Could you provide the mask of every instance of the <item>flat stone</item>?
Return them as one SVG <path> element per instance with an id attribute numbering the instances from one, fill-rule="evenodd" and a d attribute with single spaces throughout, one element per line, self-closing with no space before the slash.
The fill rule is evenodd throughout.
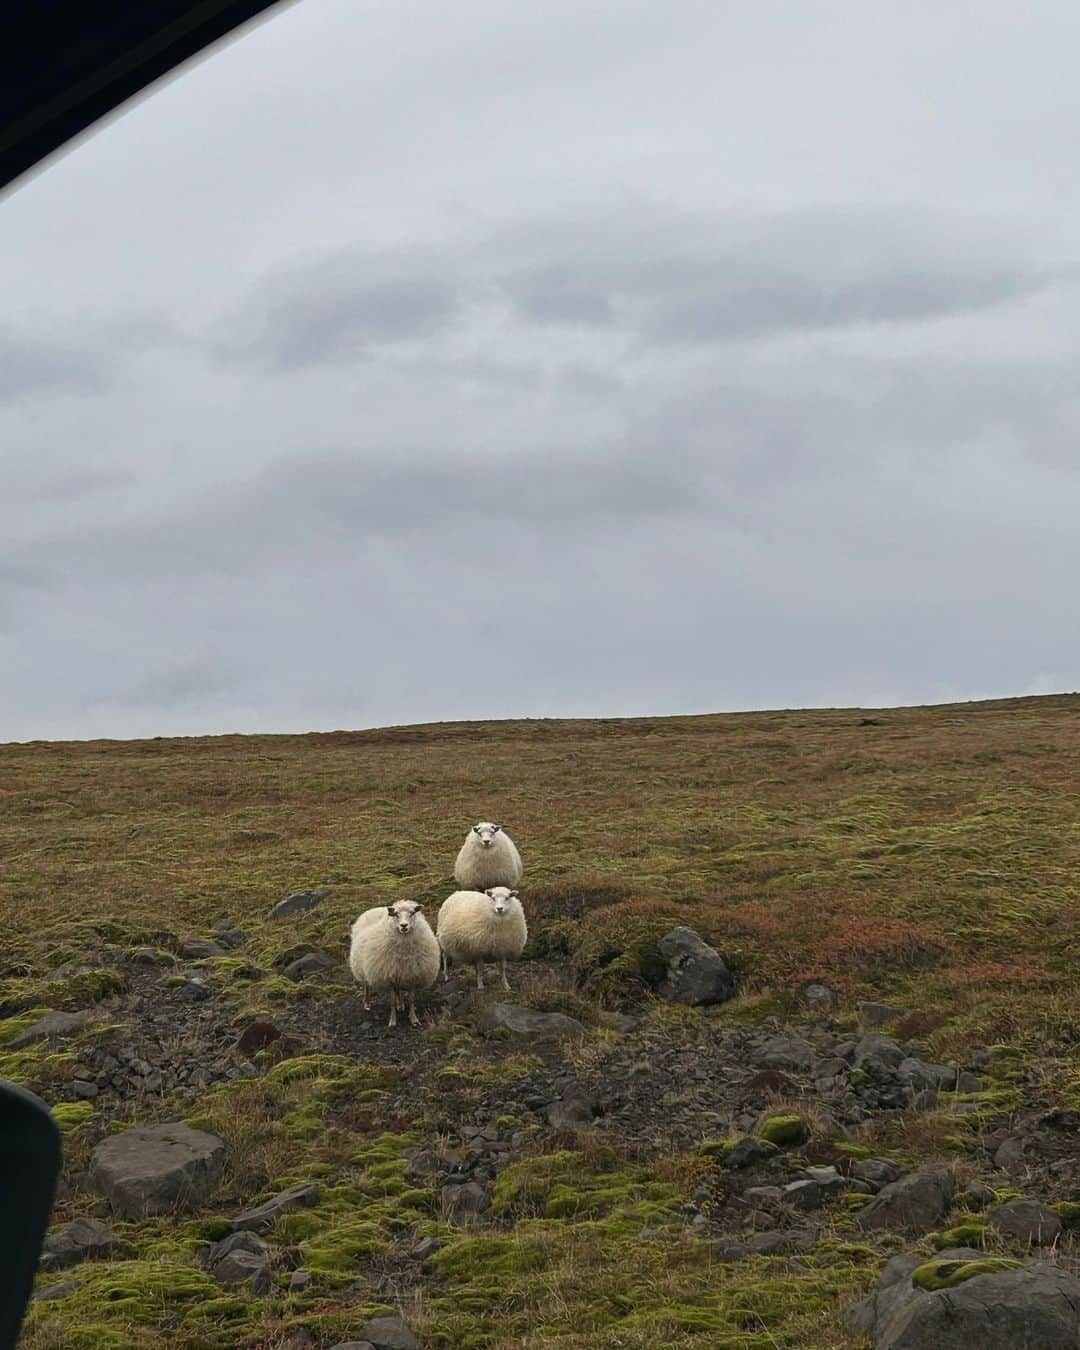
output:
<path id="1" fill-rule="evenodd" d="M 233 1231 L 265 1232 L 269 1230 L 281 1215 L 297 1208 L 308 1208 L 318 1204 L 322 1196 L 322 1190 L 318 1183 L 296 1183 L 275 1196 L 250 1210 L 238 1215 L 230 1221 Z"/>
<path id="2" fill-rule="evenodd" d="M 45 1286 L 38 1290 L 33 1297 L 34 1301 L 54 1301 L 64 1297 L 80 1288 L 80 1281 L 73 1279 L 68 1279 Z"/>
<path id="3" fill-rule="evenodd" d="M 328 969 L 336 967 L 339 963 L 327 954 L 315 951 L 307 954 L 290 963 L 283 972 L 286 977 L 295 982 L 299 982 L 316 975 Z"/>
<path id="4" fill-rule="evenodd" d="M 692 1006 L 718 1004 L 731 999 L 736 991 L 735 978 L 717 951 L 709 945 L 691 928 L 682 926 L 673 930 L 659 941 L 659 951 L 667 962 L 667 974 L 659 989 L 661 996 L 670 1001 Z"/>
<path id="5" fill-rule="evenodd" d="M 225 1159 L 225 1143 L 214 1135 L 177 1122 L 147 1127 L 138 1127 L 106 1138 L 92 1151 L 90 1169 L 92 1183 L 108 1200 L 115 1212 L 132 1219 L 195 1207 L 211 1193 L 221 1176 Z"/>
<path id="6" fill-rule="evenodd" d="M 988 1223 L 1000 1233 L 1019 1242 L 1042 1246 L 1052 1244 L 1062 1231 L 1063 1225 L 1059 1216 L 1050 1208 L 1036 1200 L 1022 1198 L 1007 1202 L 989 1211 L 987 1217 Z"/>
<path id="7" fill-rule="evenodd" d="M 878 1194 L 858 1211 L 855 1222 L 862 1228 L 870 1230 L 891 1229 L 905 1229 L 921 1233 L 935 1227 L 947 1214 L 955 1187 L 955 1179 L 951 1169 L 941 1167 L 914 1172 L 882 1188 Z"/>
<path id="8" fill-rule="evenodd" d="M 957 1071 L 949 1066 L 929 1064 L 915 1057 L 907 1057 L 902 1060 L 897 1069 L 897 1076 L 914 1091 L 934 1090 L 939 1091 L 952 1091 L 956 1086 Z"/>
<path id="9" fill-rule="evenodd" d="M 95 1218 L 79 1217 L 61 1227 L 47 1233 L 44 1240 L 39 1265 L 43 1271 L 64 1269 L 90 1258 L 105 1256 L 114 1251 L 120 1242 L 117 1236 L 106 1224 Z"/>
<path id="10" fill-rule="evenodd" d="M 323 887 L 293 893 L 276 903 L 269 912 L 268 917 L 275 920 L 296 913 L 309 911 L 322 902 L 330 893 L 330 889 Z"/>
<path id="11" fill-rule="evenodd" d="M 897 1181 L 902 1175 L 904 1170 L 901 1165 L 889 1159 L 879 1158 L 862 1159 L 853 1165 L 852 1174 L 855 1178 L 870 1183 L 876 1190 Z"/>
<path id="12" fill-rule="evenodd" d="M 267 1266 L 269 1251 L 267 1244 L 255 1234 L 250 1232 L 234 1232 L 222 1240 L 211 1245 L 202 1256 L 203 1265 L 222 1283 L 240 1283 L 258 1276 Z"/>
<path id="13" fill-rule="evenodd" d="M 753 1062 L 763 1065 L 768 1069 L 791 1070 L 803 1073 L 810 1071 L 817 1057 L 813 1045 L 802 1037 L 790 1035 L 777 1035 L 766 1040 L 754 1056 Z"/>
<path id="14" fill-rule="evenodd" d="M 360 1329 L 360 1336 L 374 1347 L 374 1350 L 419 1350 L 419 1342 L 405 1322 L 397 1315 L 372 1319 Z"/>
<path id="15" fill-rule="evenodd" d="M 1017 1137 L 1011 1137 L 1004 1140 L 994 1154 L 994 1166 L 1011 1175 L 1018 1176 L 1023 1174 L 1027 1169 L 1024 1140 Z"/>
<path id="16" fill-rule="evenodd" d="M 432 1237 L 424 1239 L 409 1251 L 408 1255 L 410 1259 L 422 1262 L 427 1260 L 445 1245 L 444 1240 Z"/>
<path id="17" fill-rule="evenodd" d="M 187 940 L 182 943 L 180 953 L 183 958 L 189 960 L 205 959 L 225 955 L 225 949 L 212 939 L 195 938 Z"/>
<path id="18" fill-rule="evenodd" d="M 10 1050 L 20 1049 L 43 1040 L 53 1041 L 61 1039 L 83 1029 L 91 1022 L 95 1015 L 93 1009 L 74 1012 L 52 1011 L 44 1014 L 6 1043 Z"/>
<path id="19" fill-rule="evenodd" d="M 877 1060 L 896 1070 L 906 1057 L 904 1052 L 893 1040 L 876 1034 L 868 1034 L 861 1037 L 856 1045 L 854 1058 L 856 1067 L 860 1067 L 866 1060 Z"/>
<path id="20" fill-rule="evenodd" d="M 486 1011 L 478 1023 L 482 1030 L 506 1029 L 518 1036 L 543 1038 L 567 1036 L 582 1036 L 585 1032 L 584 1024 L 562 1013 L 544 1013 L 513 1005 L 495 1002 Z"/>
<path id="21" fill-rule="evenodd" d="M 839 1175 L 821 1179 L 806 1178 L 789 1183 L 782 1188 L 783 1201 L 799 1209 L 807 1210 L 819 1207 L 831 1196 L 844 1191 L 844 1181 Z"/>

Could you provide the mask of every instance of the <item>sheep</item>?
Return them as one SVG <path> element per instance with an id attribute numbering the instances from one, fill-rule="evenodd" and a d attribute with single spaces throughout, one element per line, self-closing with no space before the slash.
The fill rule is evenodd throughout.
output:
<path id="1" fill-rule="evenodd" d="M 520 882 L 523 871 L 520 855 L 512 840 L 498 824 L 482 821 L 473 826 L 457 856 L 454 868 L 454 879 L 462 889 L 482 891 L 489 887 L 514 887 Z"/>
<path id="2" fill-rule="evenodd" d="M 388 1027 L 396 1027 L 399 1003 L 404 1008 L 403 993 L 407 1000 L 409 1021 L 412 1026 L 421 1025 L 415 1009 L 415 993 L 430 987 L 437 981 L 440 964 L 440 946 L 418 903 L 401 899 L 388 906 L 378 906 L 363 912 L 351 927 L 349 963 L 352 973 L 361 986 L 364 1010 L 370 1010 L 369 993 L 389 991 L 390 1014 Z"/>
<path id="3" fill-rule="evenodd" d="M 507 960 L 519 957 L 527 940 L 527 926 L 524 912 L 516 891 L 502 885 L 482 891 L 460 890 L 453 893 L 441 904 L 436 923 L 436 933 L 441 950 L 444 980 L 449 980 L 449 959 L 475 965 L 478 989 L 483 989 L 483 963 L 488 960 L 499 963 L 504 991 L 510 990 L 506 972 Z"/>

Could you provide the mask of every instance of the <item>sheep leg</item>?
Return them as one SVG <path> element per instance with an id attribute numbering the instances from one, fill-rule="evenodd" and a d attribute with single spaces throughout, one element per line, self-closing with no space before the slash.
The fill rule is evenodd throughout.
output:
<path id="1" fill-rule="evenodd" d="M 408 1009 L 409 1021 L 412 1026 L 417 1027 L 421 1025 L 420 1020 L 416 1012 L 415 1005 L 415 993 L 410 991 L 408 998 Z"/>
<path id="2" fill-rule="evenodd" d="M 363 1003 L 363 1007 L 365 1011 L 370 1011 L 370 993 L 369 988 L 365 983 L 361 987 Z"/>
<path id="3" fill-rule="evenodd" d="M 506 967 L 507 963 L 505 958 L 503 958 L 500 963 L 502 982 L 504 991 L 510 992 L 511 987 L 508 981 Z"/>
<path id="4" fill-rule="evenodd" d="M 396 1027 L 397 1021 L 397 1000 L 395 991 L 392 988 L 389 992 L 390 1014 L 388 1027 L 392 1028 Z"/>
<path id="5" fill-rule="evenodd" d="M 449 981 L 449 959 L 445 950 L 441 950 L 441 955 L 442 975 L 444 982 Z"/>
<path id="6" fill-rule="evenodd" d="M 476 964 L 477 982 L 477 990 L 484 990 L 483 971 L 483 962 L 477 960 Z"/>

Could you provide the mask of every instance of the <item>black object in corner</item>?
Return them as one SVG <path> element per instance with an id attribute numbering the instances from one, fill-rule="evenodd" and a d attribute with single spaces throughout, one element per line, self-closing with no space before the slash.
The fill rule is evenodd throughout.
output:
<path id="1" fill-rule="evenodd" d="M 52 1208 L 61 1155 L 59 1130 L 46 1104 L 32 1094 L 12 1084 L 0 1081 L 0 1350 L 14 1350 L 30 1294 Z"/>

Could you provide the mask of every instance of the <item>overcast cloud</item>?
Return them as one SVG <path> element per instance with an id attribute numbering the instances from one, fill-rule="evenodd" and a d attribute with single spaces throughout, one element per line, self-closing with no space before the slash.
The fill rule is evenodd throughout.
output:
<path id="1" fill-rule="evenodd" d="M 1080 32 L 1067 2 L 914 4 L 772 0 L 553 0 L 531 12 L 485 0 L 367 5 L 351 0 L 300 0 L 170 81 L 0 201 L 0 467 L 7 509 L 0 554 L 0 740 L 350 727 L 469 717 L 631 714 L 818 705 L 916 703 L 1080 688 L 1076 579 L 1080 558 L 1080 192 L 1074 172 Z"/>

